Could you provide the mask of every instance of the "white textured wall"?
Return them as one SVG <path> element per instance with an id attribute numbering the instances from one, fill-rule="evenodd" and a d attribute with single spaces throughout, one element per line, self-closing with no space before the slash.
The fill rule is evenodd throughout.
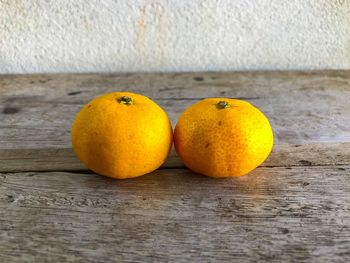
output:
<path id="1" fill-rule="evenodd" d="M 203 0 L 104 0 L 0 0 L 0 73 L 29 72 L 111 71 L 115 72 L 138 71 L 182 71 L 207 70 L 300 69 L 350 68 L 350 0 Z"/>

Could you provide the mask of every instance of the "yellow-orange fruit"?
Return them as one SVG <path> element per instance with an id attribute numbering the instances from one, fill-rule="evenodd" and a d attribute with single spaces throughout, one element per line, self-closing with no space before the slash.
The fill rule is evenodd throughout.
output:
<path id="1" fill-rule="evenodd" d="M 184 111 L 180 117 L 176 126 L 174 134 L 174 143 L 176 151 L 186 166 L 195 172 L 213 177 L 227 177 L 240 176 L 248 173 L 264 162 L 270 153 L 273 145 L 273 132 L 268 120 L 262 112 L 248 102 L 236 99 L 222 98 L 207 98 L 193 105 Z"/>
<path id="2" fill-rule="evenodd" d="M 110 177 L 121 179 L 135 177 L 151 172 L 161 166 L 168 156 L 172 143 L 172 127 L 167 115 L 161 107 L 147 97 L 137 94 L 126 92 L 113 92 L 97 97 L 83 107 L 77 115 L 72 127 L 71 135 L 73 148 L 79 159 L 90 169 L 99 174 Z"/>

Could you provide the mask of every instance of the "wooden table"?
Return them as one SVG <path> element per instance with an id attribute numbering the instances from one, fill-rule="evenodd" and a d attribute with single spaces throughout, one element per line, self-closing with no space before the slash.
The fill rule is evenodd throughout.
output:
<path id="1" fill-rule="evenodd" d="M 188 73 L 160 74 L 69 74 L 47 75 L 4 75 L 0 78 L 0 262 L 223 262 L 235 260 L 241 262 L 350 262 L 350 71 L 323 71 L 319 72 Z M 231 97 L 244 99 L 259 107 L 270 119 L 275 135 L 275 146 L 269 159 L 260 167 L 248 175 L 239 178 L 217 180 L 194 174 L 185 168 L 173 151 L 165 166 L 151 174 L 131 180 L 113 180 L 96 175 L 86 169 L 74 156 L 70 143 L 70 127 L 77 111 L 97 94 L 118 90 L 126 90 L 147 95 L 164 107 L 175 125 L 178 116 L 188 106 L 204 97 Z"/>

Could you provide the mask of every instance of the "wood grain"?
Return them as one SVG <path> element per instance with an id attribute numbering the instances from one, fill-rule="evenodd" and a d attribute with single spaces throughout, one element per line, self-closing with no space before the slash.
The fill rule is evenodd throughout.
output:
<path id="1" fill-rule="evenodd" d="M 350 262 L 350 165 L 344 166 L 321 167 L 259 168 L 249 175 L 240 178 L 217 180 L 194 174 L 182 169 L 160 170 L 148 175 L 131 180 L 118 181 L 90 174 L 55 172 L 10 173 L 0 175 L 0 255 L 3 262 L 173 262 Z"/>
<path id="2" fill-rule="evenodd" d="M 127 74 L 122 75 L 102 74 L 17 75 L 9 76 L 5 75 L 0 77 L 0 147 L 4 149 L 27 148 L 65 148 L 70 147 L 70 126 L 76 114 L 83 104 L 100 94 L 113 91 L 124 90 L 145 94 L 155 100 L 168 112 L 174 125 L 180 113 L 191 104 L 205 97 L 232 97 L 245 99 L 257 106 L 268 116 L 274 130 L 276 143 L 289 143 L 293 144 L 323 142 L 339 142 L 350 141 L 350 111 L 348 106 L 350 99 L 350 71 L 324 71 L 322 72 L 277 72 L 223 73 Z"/>
<path id="3" fill-rule="evenodd" d="M 350 71 L 321 71 L 317 72 L 269 72 L 142 74 L 73 74 L 5 75 L 0 77 L 0 262 L 262 262 L 350 262 Z M 113 180 L 91 173 L 77 160 L 70 146 L 70 126 L 80 107 L 99 94 L 118 90 L 126 90 L 144 94 L 155 100 L 168 112 L 173 124 L 184 109 L 204 97 L 232 97 L 244 99 L 259 107 L 270 119 L 275 135 L 275 146 L 268 160 L 260 167 L 248 175 L 240 178 L 217 180 L 194 174 L 187 170 L 173 151 L 162 168 L 150 174 L 130 180 Z"/>
<path id="4" fill-rule="evenodd" d="M 341 165 L 350 164 L 350 143 L 319 143 L 317 144 L 279 144 L 275 145 L 269 157 L 261 166 L 264 167 L 280 167 L 303 166 L 327 166 L 336 164 Z M 87 171 L 87 169 L 77 158 L 71 148 L 49 148 L 45 149 L 0 149 L 0 172 L 40 171 Z M 167 160 L 161 168 L 186 168 L 173 148 Z"/>

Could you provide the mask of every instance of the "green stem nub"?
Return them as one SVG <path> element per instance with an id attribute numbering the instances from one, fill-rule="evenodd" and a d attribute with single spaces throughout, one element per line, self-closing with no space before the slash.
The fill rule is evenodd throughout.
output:
<path id="1" fill-rule="evenodd" d="M 223 109 L 231 107 L 231 106 L 228 102 L 224 101 L 219 101 L 216 105 L 217 108 L 219 109 Z"/>
<path id="2" fill-rule="evenodd" d="M 127 96 L 123 96 L 119 98 L 118 101 L 120 104 L 130 105 L 134 104 L 134 102 L 132 98 Z"/>

